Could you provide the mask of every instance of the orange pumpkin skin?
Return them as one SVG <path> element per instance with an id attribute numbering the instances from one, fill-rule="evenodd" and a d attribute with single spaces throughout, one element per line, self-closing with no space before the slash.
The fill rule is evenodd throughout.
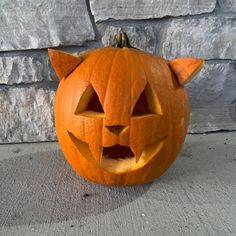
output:
<path id="1" fill-rule="evenodd" d="M 179 82 L 168 61 L 160 57 L 132 48 L 116 48 L 108 47 L 93 50 L 81 55 L 82 62 L 66 77 L 61 79 L 56 95 L 54 107 L 55 117 L 55 123 L 58 140 L 66 159 L 77 174 L 93 182 L 110 185 L 134 185 L 147 183 L 162 175 L 169 167 L 175 159 L 185 139 L 189 121 L 189 106 L 187 94 L 183 86 Z M 103 156 L 103 152 L 106 148 L 110 150 L 116 145 L 126 147 L 132 150 L 134 157 L 120 159 Z M 145 91 L 150 112 L 142 111 L 137 114 L 133 112 L 141 94 Z M 89 111 L 88 104 L 96 92 L 105 113 Z"/>

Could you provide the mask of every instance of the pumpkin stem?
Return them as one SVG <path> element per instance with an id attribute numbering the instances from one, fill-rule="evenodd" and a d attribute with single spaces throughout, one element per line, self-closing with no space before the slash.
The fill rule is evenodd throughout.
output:
<path id="1" fill-rule="evenodd" d="M 119 32 L 115 35 L 114 39 L 114 43 L 111 45 L 116 48 L 121 48 L 125 47 L 132 48 L 132 46 L 130 44 L 127 34 L 124 32 Z"/>

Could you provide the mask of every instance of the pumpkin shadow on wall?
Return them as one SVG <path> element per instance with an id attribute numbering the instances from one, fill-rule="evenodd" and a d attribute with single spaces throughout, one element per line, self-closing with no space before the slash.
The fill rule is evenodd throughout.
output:
<path id="1" fill-rule="evenodd" d="M 147 185 L 132 187 L 111 187 L 94 184 L 82 179 L 75 174 L 66 162 L 61 152 L 57 150 L 49 152 L 44 152 L 12 158 L 0 162 L 0 176 L 3 181 L 0 190 L 0 199 L 2 203 L 0 206 L 0 225 L 3 226 L 23 225 L 49 223 L 83 218 L 89 215 L 96 215 L 110 211 L 125 205 L 133 201 L 148 190 L 151 185 Z"/>

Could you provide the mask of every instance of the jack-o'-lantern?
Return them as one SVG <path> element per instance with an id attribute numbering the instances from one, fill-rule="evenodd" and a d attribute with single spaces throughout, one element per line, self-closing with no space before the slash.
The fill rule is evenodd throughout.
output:
<path id="1" fill-rule="evenodd" d="M 55 123 L 58 140 L 66 159 L 78 175 L 97 183 L 117 185 L 131 185 L 147 183 L 163 174 L 175 159 L 184 141 L 188 126 L 189 118 L 189 107 L 187 95 L 184 86 L 202 67 L 204 63 L 203 59 L 181 58 L 168 61 L 160 57 L 128 46 L 127 38 L 124 33 L 118 33 L 115 46 L 95 49 L 78 56 L 71 55 L 61 51 L 49 49 L 50 60 L 60 81 L 55 100 Z"/>

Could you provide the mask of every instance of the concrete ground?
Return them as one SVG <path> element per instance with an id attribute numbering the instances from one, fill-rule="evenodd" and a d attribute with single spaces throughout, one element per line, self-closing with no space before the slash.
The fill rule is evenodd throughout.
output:
<path id="1" fill-rule="evenodd" d="M 163 176 L 151 184 L 137 187 L 109 187 L 97 185 L 86 181 L 75 175 L 65 161 L 57 143 L 20 144 L 8 145 L 0 145 L 0 235 L 86 235 L 114 236 L 119 235 L 143 235 L 147 236 L 156 235 L 236 235 L 236 132 L 201 135 L 188 135 L 184 147 L 177 160 Z"/>

